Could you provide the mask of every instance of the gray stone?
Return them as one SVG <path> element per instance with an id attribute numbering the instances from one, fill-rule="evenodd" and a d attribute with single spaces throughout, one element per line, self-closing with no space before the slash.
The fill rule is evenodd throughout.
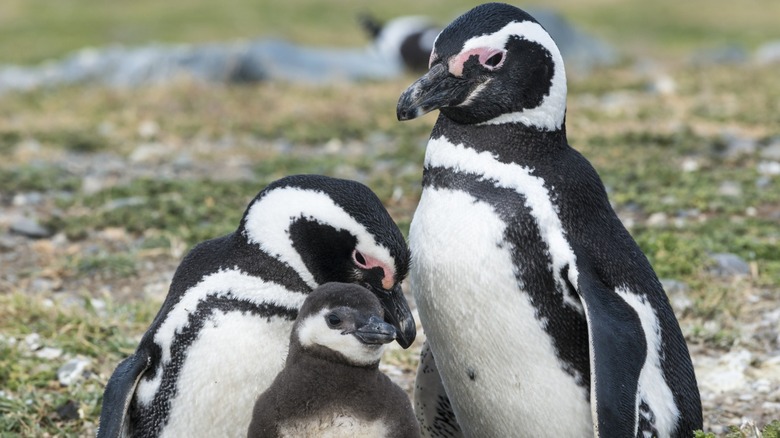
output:
<path id="1" fill-rule="evenodd" d="M 750 274 L 751 270 L 749 264 L 743 259 L 737 255 L 729 253 L 718 253 L 710 255 L 710 258 L 714 264 L 710 269 L 710 272 L 719 276 L 745 276 Z"/>
<path id="2" fill-rule="evenodd" d="M 720 184 L 718 189 L 718 193 L 723 196 L 730 197 L 738 197 L 742 195 L 742 187 L 738 182 L 734 181 L 725 181 Z"/>
<path id="3" fill-rule="evenodd" d="M 44 195 L 39 192 L 28 192 L 26 193 L 19 193 L 15 194 L 12 201 L 12 205 L 16 206 L 35 205 L 42 203 L 44 199 Z"/>
<path id="4" fill-rule="evenodd" d="M 45 347 L 35 352 L 35 356 L 42 359 L 51 360 L 55 359 L 61 356 L 63 352 L 63 349 L 49 347 Z"/>
<path id="5" fill-rule="evenodd" d="M 674 310 L 678 315 L 693 307 L 693 302 L 688 295 L 689 289 L 686 283 L 673 279 L 659 279 L 671 303 Z"/>
<path id="6" fill-rule="evenodd" d="M 756 140 L 730 133 L 722 134 L 721 140 L 725 143 L 725 147 L 723 154 L 729 157 L 736 157 L 742 155 L 747 155 L 754 154 L 757 149 L 757 144 Z"/>
<path id="7" fill-rule="evenodd" d="M 777 138 L 761 150 L 760 155 L 763 159 L 772 160 L 780 161 L 780 138 Z"/>
<path id="8" fill-rule="evenodd" d="M 780 162 L 776 161 L 762 161 L 758 163 L 757 169 L 761 175 L 773 176 L 780 175 Z"/>
<path id="9" fill-rule="evenodd" d="M 663 227 L 668 225 L 668 217 L 665 213 L 661 212 L 657 212 L 650 215 L 647 220 L 647 225 L 651 227 Z"/>
<path id="10" fill-rule="evenodd" d="M 756 50 L 755 55 L 755 59 L 758 64 L 763 65 L 771 64 L 780 62 L 780 40 L 774 40 L 766 43 L 762 45 Z"/>
<path id="11" fill-rule="evenodd" d="M 15 221 L 11 224 L 10 231 L 23 236 L 31 238 L 43 238 L 51 236 L 53 233 L 48 229 L 39 224 L 37 221 L 27 218 L 22 218 Z"/>
<path id="12" fill-rule="evenodd" d="M 91 361 L 85 358 L 79 357 L 72 359 L 60 367 L 57 372 L 59 383 L 64 386 L 69 386 L 83 377 L 84 372 L 91 363 Z"/>
<path id="13" fill-rule="evenodd" d="M 41 336 L 37 333 L 32 333 L 25 336 L 24 341 L 25 344 L 29 350 L 34 351 L 41 348 Z"/>
<path id="14" fill-rule="evenodd" d="M 17 242 L 12 236 L 5 234 L 0 235 L 0 252 L 6 252 L 10 251 L 15 250 L 17 246 Z"/>
<path id="15" fill-rule="evenodd" d="M 694 65 L 703 66 L 717 65 L 734 64 L 741 64 L 747 62 L 749 58 L 749 53 L 745 48 L 739 45 L 728 45 L 720 47 L 701 49 L 696 51 L 691 57 L 691 61 Z"/>

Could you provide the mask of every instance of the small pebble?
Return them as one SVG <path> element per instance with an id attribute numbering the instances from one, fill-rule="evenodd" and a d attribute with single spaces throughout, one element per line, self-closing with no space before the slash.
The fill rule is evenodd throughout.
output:
<path id="1" fill-rule="evenodd" d="M 51 231 L 41 225 L 35 220 L 27 218 L 22 218 L 15 221 L 11 224 L 10 231 L 16 234 L 31 238 L 44 238 L 52 235 Z"/>
<path id="2" fill-rule="evenodd" d="M 777 139 L 772 143 L 767 146 L 761 150 L 760 156 L 765 159 L 770 160 L 780 161 L 780 139 Z"/>
<path id="3" fill-rule="evenodd" d="M 26 336 L 25 336 L 24 340 L 25 344 L 29 350 L 34 351 L 41 347 L 41 336 L 37 333 L 32 333 Z"/>
<path id="4" fill-rule="evenodd" d="M 740 197 L 742 194 L 742 189 L 741 185 L 737 182 L 733 181 L 723 181 L 719 187 L 718 192 L 720 195 L 728 197 Z"/>
<path id="5" fill-rule="evenodd" d="M 83 373 L 90 364 L 88 359 L 78 357 L 69 361 L 60 367 L 57 372 L 59 383 L 64 386 L 68 386 L 72 384 L 83 377 Z"/>
<path id="6" fill-rule="evenodd" d="M 647 220 L 647 225 L 651 227 L 662 227 L 668 225 L 668 217 L 666 213 L 660 212 L 656 212 L 649 216 Z"/>
<path id="7" fill-rule="evenodd" d="M 774 161 L 763 161 L 758 164 L 757 170 L 760 174 L 770 176 L 780 175 L 780 162 Z"/>
<path id="8" fill-rule="evenodd" d="M 138 135 L 142 138 L 148 140 L 158 135 L 160 128 L 158 124 L 154 121 L 150 120 L 145 120 L 140 123 L 138 130 Z"/>
<path id="9" fill-rule="evenodd" d="M 716 264 L 710 268 L 710 272 L 719 276 L 747 276 L 751 272 L 749 264 L 740 257 L 734 254 L 728 253 L 720 253 L 716 254 L 711 254 L 710 259 Z"/>
<path id="10" fill-rule="evenodd" d="M 684 173 L 685 172 L 694 172 L 699 170 L 700 166 L 699 162 L 697 159 L 693 158 L 685 158 L 682 162 L 681 167 Z"/>
<path id="11" fill-rule="evenodd" d="M 61 356 L 63 351 L 62 349 L 49 347 L 45 347 L 35 352 L 35 357 L 47 360 L 52 360 L 57 358 Z"/>

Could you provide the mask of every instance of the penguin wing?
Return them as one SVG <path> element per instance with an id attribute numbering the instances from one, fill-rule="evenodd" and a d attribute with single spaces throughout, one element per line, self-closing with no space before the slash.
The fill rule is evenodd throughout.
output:
<path id="1" fill-rule="evenodd" d="M 610 436 L 635 436 L 637 428 L 638 388 L 639 376 L 647 355 L 647 344 L 639 317 L 636 312 L 614 289 L 607 286 L 587 264 L 580 265 L 580 261 L 588 257 L 578 257 L 578 292 L 584 307 L 587 321 L 590 347 L 591 379 L 591 406 L 593 417 L 595 435 Z"/>
<path id="2" fill-rule="evenodd" d="M 97 434 L 97 438 L 116 438 L 124 436 L 124 427 L 128 409 L 133 397 L 138 381 L 151 364 L 151 358 L 147 351 L 139 350 L 133 355 L 124 360 L 119 364 L 106 385 L 103 397 L 102 407 Z"/>

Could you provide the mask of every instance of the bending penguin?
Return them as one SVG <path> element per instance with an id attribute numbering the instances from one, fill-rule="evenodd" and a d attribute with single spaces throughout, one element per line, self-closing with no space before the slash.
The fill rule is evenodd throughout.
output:
<path id="1" fill-rule="evenodd" d="M 649 262 L 614 213 L 600 178 L 588 161 L 567 143 L 565 120 L 567 86 L 562 58 L 550 35 L 527 13 L 508 4 L 490 3 L 476 7 L 455 20 L 438 35 L 429 61 L 429 71 L 401 94 L 396 112 L 400 120 L 412 119 L 439 108 L 440 112 L 426 149 L 421 199 L 412 221 L 409 238 L 412 255 L 411 283 L 427 339 L 416 382 L 415 406 L 425 436 L 511 437 L 516 436 L 687 437 L 702 426 L 701 402 L 688 349 L 667 298 Z"/>
<path id="2" fill-rule="evenodd" d="M 354 284 L 328 283 L 312 292 L 302 306 L 290 337 L 290 347 L 285 367 L 266 391 L 257 398 L 248 434 L 250 438 L 298 437 L 339 438 L 360 437 L 383 438 L 415 438 L 421 435 L 408 395 L 377 368 L 385 346 L 395 339 L 395 328 L 383 320 L 383 310 L 376 296 L 364 288 Z"/>
<path id="3" fill-rule="evenodd" d="M 133 355 L 120 363 L 107 384 L 97 437 L 148 436 L 244 436 L 250 423 L 253 402 L 284 366 L 291 330 L 298 311 L 309 293 L 322 283 L 337 281 L 362 284 L 379 297 L 386 321 L 397 329 L 398 344 L 408 348 L 415 336 L 415 324 L 399 284 L 407 275 L 409 255 L 403 236 L 374 193 L 358 182 L 311 175 L 285 177 L 265 187 L 248 206 L 236 232 L 196 245 L 184 259 L 175 273 L 167 298 Z"/>

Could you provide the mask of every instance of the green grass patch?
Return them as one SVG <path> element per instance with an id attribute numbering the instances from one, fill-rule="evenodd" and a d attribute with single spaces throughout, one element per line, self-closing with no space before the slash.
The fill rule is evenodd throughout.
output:
<path id="1" fill-rule="evenodd" d="M 12 193 L 30 191 L 38 191 L 42 192 L 53 191 L 74 191 L 79 189 L 81 185 L 81 179 L 77 176 L 72 174 L 64 169 L 46 164 L 31 164 L 12 167 L 4 167 L 0 168 L 0 186 L 5 193 Z"/>
<path id="2" fill-rule="evenodd" d="M 169 239 L 173 237 L 179 238 L 190 244 L 220 236 L 235 230 L 248 203 L 264 185 L 250 182 L 225 182 L 140 179 L 127 185 L 111 188 L 92 195 L 80 196 L 62 203 L 66 211 L 62 216 L 52 218 L 48 225 L 76 239 L 85 237 L 90 230 L 112 227 L 120 227 L 137 234 L 158 230 L 162 232 L 161 238 Z M 102 266 L 117 269 L 119 273 L 128 273 L 128 262 L 110 258 L 80 260 L 78 269 L 89 269 Z"/>
<path id="3" fill-rule="evenodd" d="M 0 294 L 0 389 L 0 433 L 4 436 L 84 436 L 87 430 L 94 431 L 99 414 L 103 388 L 111 372 L 120 360 L 133 352 L 137 343 L 136 335 L 144 330 L 152 319 L 159 304 L 142 301 L 127 305 L 117 306 L 109 302 L 105 308 L 96 309 L 88 297 L 81 303 L 56 303 L 32 298 L 25 293 Z M 72 385 L 64 387 L 59 384 L 56 374 L 58 368 L 75 356 L 87 358 L 92 362 L 82 378 Z M 41 347 L 62 349 L 62 355 L 54 359 L 40 358 L 28 347 L 24 339 L 31 334 L 39 334 Z M 62 415 L 56 411 L 69 402 L 77 407 L 80 412 L 76 418 Z"/>

